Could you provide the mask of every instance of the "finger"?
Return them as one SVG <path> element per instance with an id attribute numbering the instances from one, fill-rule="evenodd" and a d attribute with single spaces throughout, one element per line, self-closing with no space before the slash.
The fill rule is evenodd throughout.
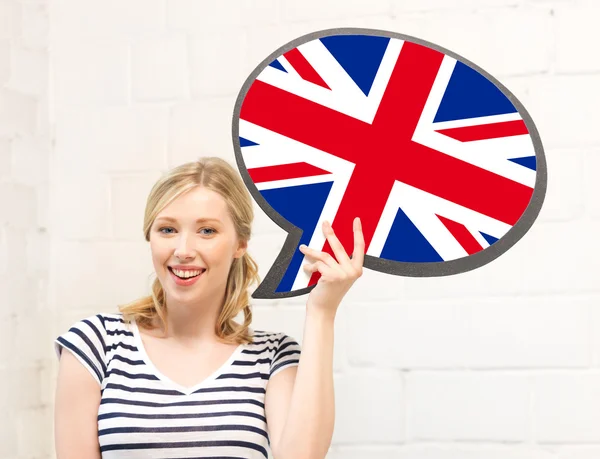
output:
<path id="1" fill-rule="evenodd" d="M 311 274 L 317 271 L 321 273 L 322 274 L 324 274 L 331 268 L 321 261 L 317 261 L 313 263 L 305 263 L 303 267 L 304 269 L 307 273 Z"/>
<path id="2" fill-rule="evenodd" d="M 353 266 L 357 269 L 362 268 L 364 261 L 364 252 L 365 246 L 364 235 L 362 229 L 362 225 L 359 217 L 356 217 L 353 223 L 354 235 L 354 249 L 351 262 Z"/>
<path id="3" fill-rule="evenodd" d="M 303 244 L 299 246 L 299 250 L 306 256 L 314 260 L 319 260 L 323 262 L 332 268 L 334 268 L 339 265 L 336 260 L 329 254 L 325 252 L 318 251 L 307 246 Z"/>
<path id="4" fill-rule="evenodd" d="M 331 225 L 328 221 L 323 221 L 323 231 L 336 258 L 340 264 L 347 264 L 351 261 L 345 250 L 343 246 L 337 237 Z"/>

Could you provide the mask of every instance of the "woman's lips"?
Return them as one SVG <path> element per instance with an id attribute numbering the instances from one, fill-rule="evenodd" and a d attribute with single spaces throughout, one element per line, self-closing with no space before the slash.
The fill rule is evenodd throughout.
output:
<path id="1" fill-rule="evenodd" d="M 172 278 L 177 285 L 184 286 L 188 286 L 192 285 L 203 275 L 205 271 L 203 271 L 197 276 L 190 278 L 186 279 L 182 279 L 175 275 L 169 267 L 168 269 L 169 273 Z"/>

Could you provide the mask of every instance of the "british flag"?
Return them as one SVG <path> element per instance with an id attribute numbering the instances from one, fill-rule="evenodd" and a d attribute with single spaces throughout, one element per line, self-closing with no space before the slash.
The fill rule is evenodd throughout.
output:
<path id="1" fill-rule="evenodd" d="M 277 263 L 268 276 L 274 296 L 292 296 L 316 284 L 319 272 L 309 277 L 301 268 L 305 256 L 298 250 L 299 243 L 333 254 L 321 230 L 322 221 L 329 220 L 349 255 L 353 249 L 352 219 L 360 216 L 366 244 L 365 267 L 369 267 L 369 258 L 387 261 L 378 270 L 396 272 L 383 266 L 448 262 L 482 252 L 506 235 L 528 208 L 536 182 L 536 151 L 528 127 L 514 104 L 495 84 L 472 67 L 439 50 L 407 39 L 376 35 L 344 34 L 323 36 L 301 44 L 268 63 L 242 91 L 234 119 L 234 145 L 247 182 L 252 181 L 254 194 L 267 212 L 275 212 L 300 231 L 283 263 Z"/>

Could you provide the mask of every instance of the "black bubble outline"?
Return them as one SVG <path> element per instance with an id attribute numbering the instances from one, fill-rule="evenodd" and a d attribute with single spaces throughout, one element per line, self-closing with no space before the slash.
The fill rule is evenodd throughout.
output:
<path id="1" fill-rule="evenodd" d="M 299 37 L 278 48 L 260 63 L 245 81 L 236 100 L 232 120 L 232 132 L 235 157 L 241 176 L 249 191 L 260 207 L 274 222 L 288 233 L 284 245 L 263 281 L 253 293 L 251 297 L 270 299 L 294 297 L 309 293 L 316 285 L 288 292 L 275 292 L 301 238 L 302 230 L 291 224 L 272 208 L 263 197 L 250 177 L 243 160 L 239 138 L 239 117 L 242 105 L 249 88 L 259 74 L 276 58 L 304 43 L 320 38 L 333 35 L 370 35 L 390 37 L 419 44 L 441 52 L 467 65 L 491 81 L 512 103 L 525 123 L 533 144 L 536 161 L 536 179 L 531 199 L 521 217 L 506 234 L 488 248 L 469 256 L 454 260 L 422 263 L 394 261 L 371 256 L 365 254 L 363 267 L 384 273 L 412 277 L 440 277 L 464 273 L 486 265 L 512 248 L 530 229 L 541 211 L 547 188 L 547 164 L 540 136 L 533 120 L 521 102 L 502 84 L 493 76 L 469 60 L 450 50 L 425 40 L 399 33 L 376 29 L 352 28 L 345 27 L 320 30 Z"/>

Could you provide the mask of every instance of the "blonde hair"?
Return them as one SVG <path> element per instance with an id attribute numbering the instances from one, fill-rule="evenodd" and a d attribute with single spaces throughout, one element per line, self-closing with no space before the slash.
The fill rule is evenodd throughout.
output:
<path id="1" fill-rule="evenodd" d="M 232 166 L 224 160 L 216 157 L 206 157 L 175 167 L 157 181 L 151 190 L 147 200 L 144 216 L 143 229 L 146 241 L 150 241 L 150 230 L 158 214 L 180 195 L 199 185 L 214 191 L 221 195 L 226 202 L 239 240 L 247 242 L 251 235 L 251 226 L 254 214 L 250 195 L 240 177 Z M 252 319 L 248 288 L 253 282 L 260 283 L 257 264 L 246 251 L 242 257 L 234 258 L 228 276 L 224 303 L 220 311 L 215 327 L 215 333 L 220 341 L 229 344 L 240 344 L 251 343 L 252 339 L 248 329 Z M 151 287 L 151 295 L 136 300 L 125 305 L 118 306 L 126 323 L 135 318 L 136 323 L 144 327 L 149 328 L 157 316 L 167 331 L 165 293 L 159 279 L 155 278 Z M 242 310 L 244 314 L 244 324 L 239 324 L 233 320 Z"/>

